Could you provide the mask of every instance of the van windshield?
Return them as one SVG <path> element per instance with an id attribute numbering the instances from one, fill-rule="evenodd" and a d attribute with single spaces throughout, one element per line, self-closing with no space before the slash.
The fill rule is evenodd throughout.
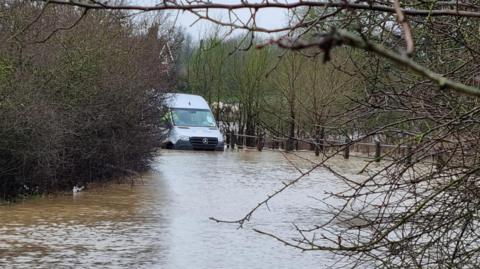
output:
<path id="1" fill-rule="evenodd" d="M 213 116 L 210 110 L 206 109 L 190 109 L 176 108 L 172 108 L 172 118 L 174 126 L 181 126 L 204 127 L 215 127 L 215 121 Z"/>

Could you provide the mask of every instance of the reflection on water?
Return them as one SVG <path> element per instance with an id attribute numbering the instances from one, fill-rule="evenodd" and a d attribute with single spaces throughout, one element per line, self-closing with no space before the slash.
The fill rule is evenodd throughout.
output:
<path id="1" fill-rule="evenodd" d="M 0 206 L 0 268 L 69 268 L 73 267 L 92 268 L 235 268 L 326 268 L 333 262 L 335 257 L 324 253 L 304 253 L 288 248 L 269 238 L 257 235 L 251 228 L 257 228 L 290 237 L 295 235 L 292 230 L 292 223 L 307 225 L 322 222 L 322 216 L 311 206 L 319 206 L 312 197 L 320 198 L 337 187 L 333 176 L 322 170 L 315 171 L 305 180 L 269 203 L 270 211 L 265 208 L 260 209 L 245 228 L 240 230 L 234 225 L 214 223 L 207 218 L 214 216 L 221 219 L 238 219 L 284 181 L 299 175 L 279 153 L 265 152 L 228 152 L 222 153 L 165 151 L 157 159 L 153 171 L 143 176 L 143 183 L 132 186 L 125 184 L 93 189 L 78 194 L 34 199 L 14 205 Z M 357 165 L 351 159 L 342 165 Z"/>

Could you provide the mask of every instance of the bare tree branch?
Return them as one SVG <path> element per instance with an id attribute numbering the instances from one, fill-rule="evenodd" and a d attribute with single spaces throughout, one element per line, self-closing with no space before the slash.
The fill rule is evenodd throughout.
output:
<path id="1" fill-rule="evenodd" d="M 406 52 L 408 56 L 412 55 L 414 51 L 414 44 L 411 29 L 407 20 L 402 10 L 400 5 L 399 0 L 394 0 L 394 7 L 396 11 L 397 19 L 397 20 L 401 25 L 404 36 L 406 43 Z"/>
<path id="2" fill-rule="evenodd" d="M 396 52 L 392 51 L 381 45 L 374 43 L 362 38 L 357 35 L 345 30 L 339 29 L 334 29 L 332 32 L 325 35 L 312 41 L 304 41 L 300 40 L 294 41 L 284 38 L 274 41 L 272 41 L 268 44 L 276 44 L 281 47 L 296 50 L 311 48 L 320 48 L 327 54 L 333 47 L 337 46 L 346 45 L 373 52 L 398 64 L 407 67 L 417 73 L 433 81 L 438 85 L 440 89 L 450 89 L 457 92 L 473 96 L 480 97 L 480 89 L 475 87 L 469 86 L 449 79 L 417 63 L 411 59 Z"/>
<path id="3" fill-rule="evenodd" d="M 93 9 L 128 10 L 155 11 L 164 10 L 179 10 L 188 11 L 197 10 L 220 9 L 227 10 L 252 9 L 256 10 L 268 8 L 272 8 L 293 9 L 303 7 L 333 7 L 360 10 L 366 10 L 391 13 L 396 14 L 395 8 L 388 4 L 370 4 L 350 3 L 345 1 L 337 2 L 305 1 L 301 1 L 290 3 L 286 3 L 267 1 L 259 3 L 244 2 L 236 4 L 226 4 L 197 1 L 199 3 L 190 4 L 180 1 L 170 1 L 160 4 L 152 6 L 140 5 L 120 5 L 104 3 L 105 4 L 83 2 L 79 1 L 48 0 L 48 2 L 55 4 L 64 5 L 76 6 Z M 451 9 L 434 9 L 430 10 L 414 9 L 400 9 L 404 14 L 412 16 L 426 16 L 430 17 L 441 16 L 467 17 L 480 18 L 480 12 Z M 47 0 L 30 0 L 32 1 L 47 2 Z M 454 3 L 449 3 L 448 6 L 454 6 Z M 445 2 L 443 6 L 447 5 Z"/>

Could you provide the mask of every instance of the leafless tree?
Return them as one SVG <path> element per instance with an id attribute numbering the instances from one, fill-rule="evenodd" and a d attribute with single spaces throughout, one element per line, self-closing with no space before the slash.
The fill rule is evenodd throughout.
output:
<path id="1" fill-rule="evenodd" d="M 144 6 L 92 1 L 37 0 L 38 5 L 64 5 L 83 10 L 125 10 L 138 11 L 171 10 L 191 12 L 199 18 L 233 29 L 240 29 L 255 33 L 285 33 L 284 37 L 273 40 L 262 46 L 274 45 L 294 51 L 314 51 L 326 62 L 335 57 L 335 48 L 345 46 L 355 49 L 355 73 L 363 79 L 365 86 L 361 94 L 352 99 L 356 105 L 344 110 L 337 124 L 339 128 L 356 128 L 362 135 L 350 141 L 346 146 L 366 137 L 381 135 L 406 148 L 405 154 L 399 155 L 391 151 L 381 154 L 382 165 L 379 169 L 368 162 L 360 172 L 364 177 L 352 179 L 327 164 L 334 153 L 325 153 L 322 162 L 312 163 L 311 168 L 276 190 L 243 217 L 229 222 L 242 225 L 251 218 L 259 207 L 267 205 L 270 200 L 298 182 L 315 169 L 326 169 L 335 175 L 349 187 L 347 191 L 330 195 L 342 202 L 338 208 L 328 204 L 323 214 L 331 217 L 328 221 L 307 227 L 295 227 L 299 238 L 291 240 L 264 230 L 258 232 L 276 239 L 292 247 L 307 251 L 319 250 L 335 252 L 352 261 L 352 268 L 362 264 L 385 268 L 476 268 L 480 266 L 479 222 L 480 195 L 478 181 L 480 168 L 479 163 L 480 120 L 478 63 L 480 44 L 478 37 L 480 6 L 477 1 L 330 1 L 242 1 L 230 4 L 222 4 L 209 1 L 163 1 L 151 6 Z M 291 25 L 276 29 L 265 29 L 255 23 L 261 10 L 272 7 L 288 10 L 292 16 Z M 226 20 L 218 20 L 210 15 L 210 10 L 224 10 L 228 15 Z M 239 10 L 249 10 L 250 16 L 247 21 L 240 20 Z"/>

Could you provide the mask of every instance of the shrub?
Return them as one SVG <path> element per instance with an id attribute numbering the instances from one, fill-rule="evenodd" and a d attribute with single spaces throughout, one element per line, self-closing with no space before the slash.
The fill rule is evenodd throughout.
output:
<path id="1" fill-rule="evenodd" d="M 165 21 L 162 17 L 140 23 L 134 23 L 128 15 L 120 12 L 99 12 L 88 14 L 74 27 L 67 31 L 54 31 L 61 26 L 72 25 L 81 15 L 80 11 L 61 7 L 47 7 L 40 21 L 26 28 L 42 7 L 31 3 L 13 1 L 0 7 L 0 107 L 0 197 L 9 200 L 25 195 L 69 189 L 76 185 L 94 181 L 105 180 L 124 175 L 127 171 L 147 169 L 159 143 L 157 128 L 161 117 L 160 104 L 162 90 L 170 85 L 166 82 L 174 80 L 167 75 L 176 73 L 163 63 L 158 54 L 165 41 L 165 37 L 159 35 L 159 24 Z"/>

